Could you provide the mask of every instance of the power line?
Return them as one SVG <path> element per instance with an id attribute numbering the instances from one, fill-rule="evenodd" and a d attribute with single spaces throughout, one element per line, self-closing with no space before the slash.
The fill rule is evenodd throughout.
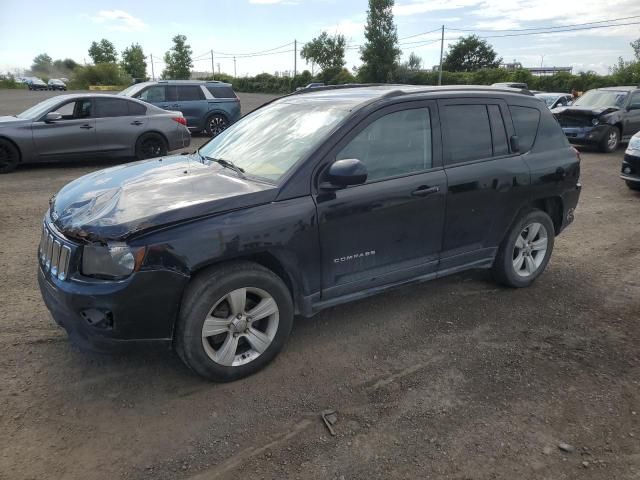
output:
<path id="1" fill-rule="evenodd" d="M 479 37 L 484 39 L 491 38 L 515 37 L 520 36 L 525 36 L 547 34 L 561 33 L 564 32 L 581 31 L 597 29 L 616 27 L 621 26 L 636 25 L 640 25 L 640 22 L 630 22 L 626 23 L 622 23 L 610 25 L 598 25 L 587 27 L 574 28 L 559 30 L 552 30 L 537 32 L 518 33 L 499 35 L 490 35 Z"/>
<path id="2" fill-rule="evenodd" d="M 541 27 L 534 27 L 518 29 L 490 29 L 486 30 L 480 29 L 446 27 L 447 30 L 470 32 L 515 32 L 526 31 L 543 30 L 558 29 L 591 25 L 614 22 L 636 18 L 640 18 L 640 14 L 636 16 L 623 17 L 614 19 L 590 22 L 555 26 Z"/>
<path id="3" fill-rule="evenodd" d="M 399 38 L 398 40 L 404 40 L 409 38 L 413 38 L 419 36 L 426 35 L 431 33 L 440 32 L 441 28 L 440 27 L 433 30 L 426 32 L 424 32 L 408 36 Z"/>
<path id="4" fill-rule="evenodd" d="M 220 55 L 232 57 L 234 56 L 238 57 L 242 57 L 255 56 L 259 54 L 267 53 L 276 50 L 290 46 L 294 44 L 294 42 L 289 42 L 289 43 L 268 49 L 255 52 L 241 53 L 229 53 L 214 51 L 215 54 Z"/>

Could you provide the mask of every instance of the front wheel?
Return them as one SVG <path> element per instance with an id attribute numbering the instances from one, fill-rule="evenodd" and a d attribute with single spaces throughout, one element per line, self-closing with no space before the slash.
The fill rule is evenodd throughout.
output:
<path id="1" fill-rule="evenodd" d="M 218 135 L 224 131 L 229 125 L 229 123 L 225 116 L 221 114 L 215 114 L 210 116 L 207 120 L 205 129 L 208 136 L 214 137 Z"/>
<path id="2" fill-rule="evenodd" d="M 626 184 L 629 189 L 636 191 L 640 191 L 640 182 L 626 181 Z"/>
<path id="3" fill-rule="evenodd" d="M 521 216 L 519 220 L 515 222 L 500 246 L 493 267 L 494 276 L 498 282 L 511 287 L 520 288 L 529 286 L 544 270 L 550 258 L 554 244 L 555 232 L 553 223 L 548 215 L 540 210 L 533 210 Z"/>
<path id="4" fill-rule="evenodd" d="M 154 158 L 166 155 L 168 150 L 166 142 L 161 135 L 154 133 L 143 134 L 136 142 L 135 151 L 136 158 L 141 160 L 144 159 Z"/>
<path id="5" fill-rule="evenodd" d="M 0 139 L 0 174 L 4 174 L 13 171 L 17 167 L 20 160 L 20 153 L 16 146 L 10 142 L 6 140 Z"/>
<path id="6" fill-rule="evenodd" d="M 201 376 L 214 381 L 231 381 L 253 374 L 268 364 L 281 350 L 289 335 L 293 321 L 293 304 L 289 290 L 281 279 L 268 269 L 250 262 L 239 262 L 212 268 L 198 275 L 191 283 L 184 298 L 176 331 L 175 344 L 178 354 L 189 367 Z"/>
<path id="7" fill-rule="evenodd" d="M 605 153 L 611 153 L 617 150 L 620 142 L 620 130 L 616 127 L 609 127 L 602 140 L 600 146 L 600 150 Z"/>

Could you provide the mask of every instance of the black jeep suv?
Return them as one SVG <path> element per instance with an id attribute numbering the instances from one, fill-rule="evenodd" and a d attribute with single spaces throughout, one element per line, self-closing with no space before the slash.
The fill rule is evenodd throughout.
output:
<path id="1" fill-rule="evenodd" d="M 247 115 L 191 155 L 170 156 L 101 170 L 71 182 L 52 199 L 41 229 L 39 284 L 47 307 L 74 340 L 100 348 L 142 340 L 171 344 L 188 366 L 204 377 L 221 381 L 239 378 L 262 368 L 281 350 L 290 332 L 294 315 L 311 316 L 319 310 L 405 284 L 433 279 L 471 268 L 490 268 L 499 282 L 512 287 L 527 287 L 543 272 L 550 258 L 556 236 L 571 222 L 581 189 L 579 158 L 544 103 L 527 92 L 487 87 L 425 87 L 391 86 L 322 87 L 285 96 Z"/>
<path id="2" fill-rule="evenodd" d="M 636 87 L 622 87 L 610 87 L 590 90 L 574 102 L 571 106 L 555 108 L 553 112 L 570 142 L 581 145 L 595 145 L 602 151 L 608 153 L 615 151 L 621 142 L 629 141 L 632 136 L 640 130 L 640 89 Z"/>

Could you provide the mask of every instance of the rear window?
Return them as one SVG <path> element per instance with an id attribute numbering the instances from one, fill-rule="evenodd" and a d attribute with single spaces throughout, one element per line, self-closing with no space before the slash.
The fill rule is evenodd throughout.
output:
<path id="1" fill-rule="evenodd" d="M 129 102 L 123 99 L 113 98 L 100 98 L 97 103 L 97 117 L 115 117 L 126 116 L 129 114 L 128 105 Z"/>
<path id="2" fill-rule="evenodd" d="M 216 98 L 235 99 L 236 97 L 235 93 L 231 87 L 227 86 L 206 86 L 207 90 Z"/>
<path id="3" fill-rule="evenodd" d="M 178 95 L 178 101 L 190 101 L 201 100 L 205 98 L 201 88 L 199 85 L 182 85 L 177 87 Z"/>
<path id="4" fill-rule="evenodd" d="M 129 103 L 128 101 L 129 107 L 129 114 L 132 115 L 145 115 L 147 110 L 147 109 L 144 105 L 134 102 L 130 101 Z"/>
<path id="5" fill-rule="evenodd" d="M 456 163 L 491 157 L 492 153 L 492 140 L 488 114 L 486 105 L 449 105 L 444 107 L 444 112 L 450 156 L 448 164 Z"/>
<path id="6" fill-rule="evenodd" d="M 515 130 L 518 137 L 519 150 L 522 153 L 529 151 L 532 147 L 535 140 L 540 119 L 540 113 L 537 109 L 528 107 L 516 106 L 511 105 L 510 108 L 512 118 Z"/>

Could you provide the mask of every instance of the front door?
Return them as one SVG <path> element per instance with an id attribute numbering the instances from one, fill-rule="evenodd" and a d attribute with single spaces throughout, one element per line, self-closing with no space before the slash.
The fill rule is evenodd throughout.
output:
<path id="1" fill-rule="evenodd" d="M 627 141 L 636 133 L 640 131 L 640 91 L 632 92 L 629 102 L 626 107 L 628 111 L 624 113 L 624 123 L 623 127 L 622 138 Z"/>
<path id="2" fill-rule="evenodd" d="M 444 201 L 447 189 L 446 177 L 442 169 L 439 122 L 435 103 L 422 101 L 402 103 L 376 111 L 361 123 L 333 149 L 326 160 L 323 169 L 337 159 L 356 158 L 364 163 L 368 171 L 367 183 L 333 191 L 318 190 L 316 199 L 322 249 L 323 281 L 322 299 L 326 300 L 376 287 L 434 274 L 437 270 L 444 219 Z"/>
<path id="3" fill-rule="evenodd" d="M 89 155 L 99 150 L 97 141 L 95 119 L 93 115 L 93 101 L 89 98 L 80 98 L 66 103 L 55 108 L 58 113 L 62 114 L 62 119 L 51 122 L 40 120 L 34 121 L 32 125 L 33 140 L 40 160 L 56 159 L 61 157 L 68 158 L 75 158 Z"/>
<path id="4" fill-rule="evenodd" d="M 177 92 L 179 108 L 187 122 L 187 126 L 192 129 L 198 128 L 201 126 L 209 106 L 204 94 L 200 85 L 177 85 Z"/>

